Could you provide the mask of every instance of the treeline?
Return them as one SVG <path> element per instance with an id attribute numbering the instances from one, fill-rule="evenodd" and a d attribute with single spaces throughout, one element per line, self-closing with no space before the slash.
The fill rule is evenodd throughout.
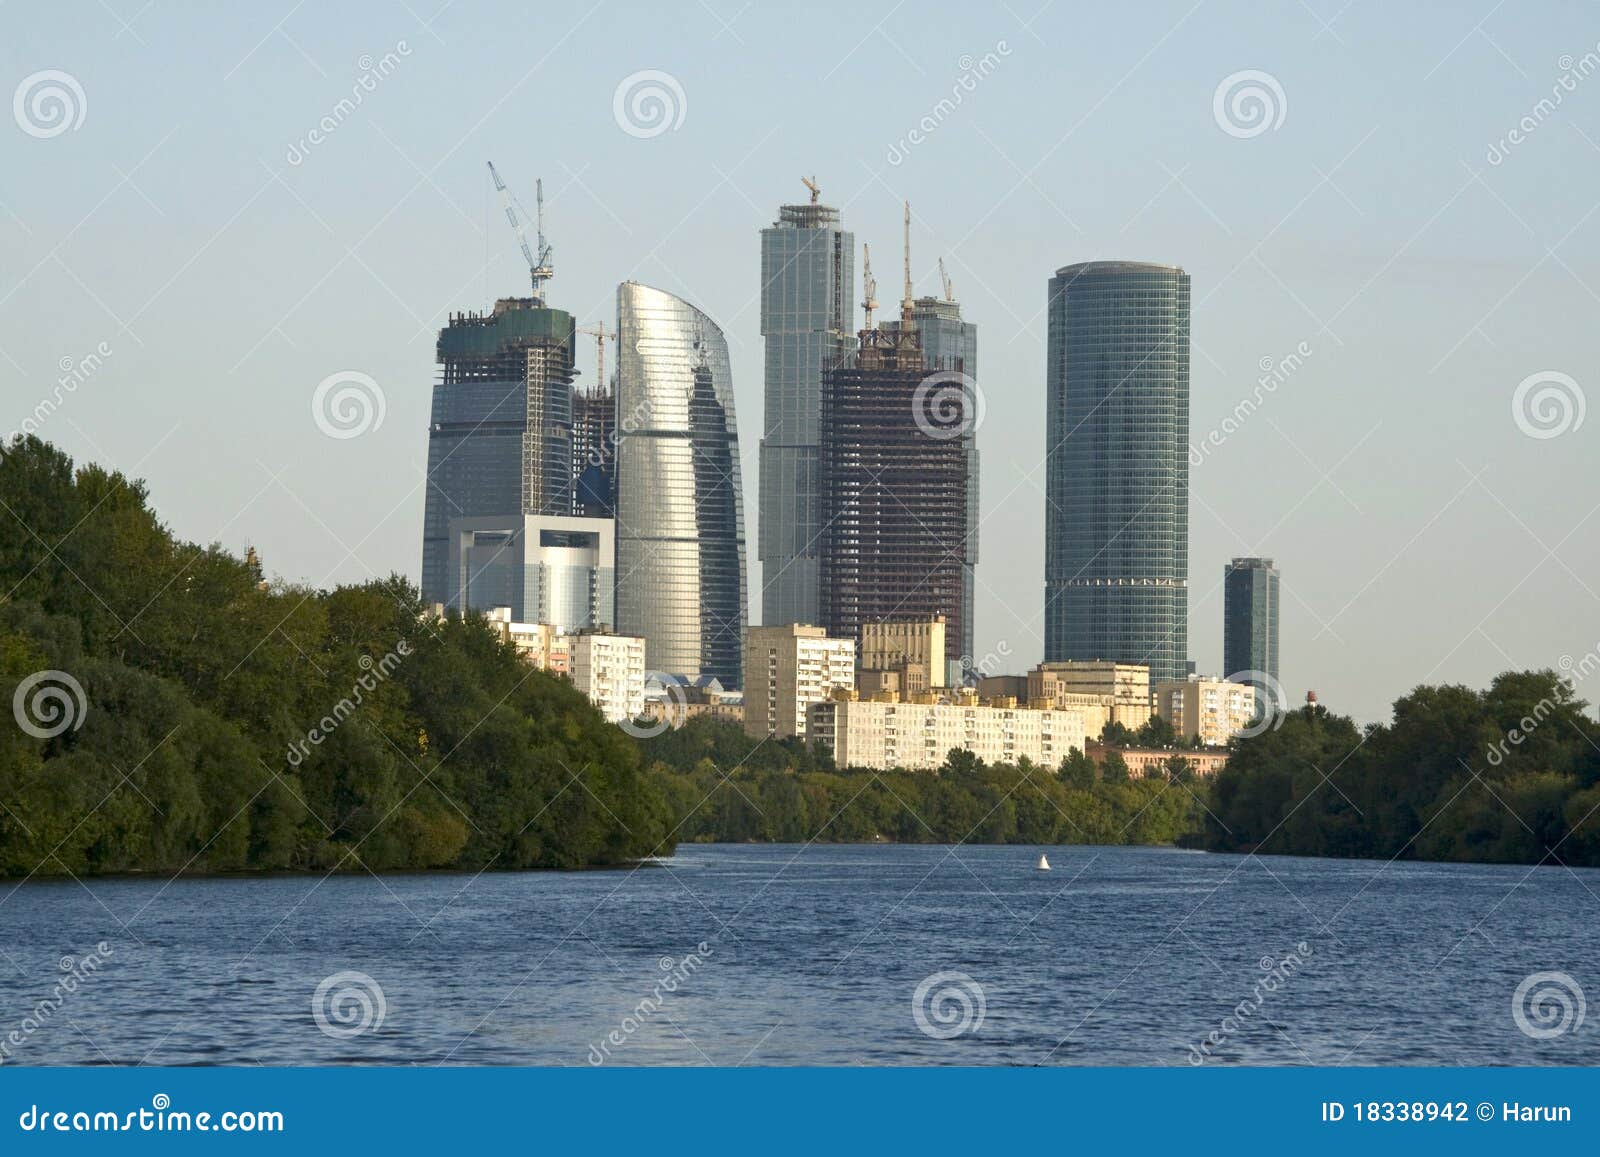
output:
<path id="1" fill-rule="evenodd" d="M 966 752 L 954 751 L 938 773 L 835 768 L 826 751 L 795 740 L 752 740 L 739 725 L 699 716 L 680 729 L 640 741 L 650 774 L 671 801 L 680 840 L 702 842 L 849 842 L 1041 844 L 1170 844 L 1197 828 L 1198 799 L 1191 784 L 1172 782 L 1163 776 L 1132 780 L 1119 759 L 1103 771 L 1077 751 L 1055 769 L 1029 763 L 985 765 Z"/>
<path id="2" fill-rule="evenodd" d="M 1600 730 L 1566 679 L 1549 670 L 1504 673 L 1484 692 L 1461 686 L 1421 686 L 1395 703 L 1392 722 L 1358 730 L 1351 720 L 1312 706 L 1287 715 L 1279 728 L 1242 742 L 1213 784 L 1201 842 L 1210 849 L 1322 856 L 1530 863 L 1600 866 Z"/>
<path id="3" fill-rule="evenodd" d="M 0 875 L 296 869 L 527 868 L 614 864 L 672 850 L 666 797 L 641 771 L 636 746 L 563 680 L 531 670 L 479 620 L 429 620 L 415 588 L 399 577 L 326 591 L 262 583 L 254 566 L 219 549 L 177 541 L 158 521 L 141 483 L 92 465 L 75 468 L 67 456 L 32 437 L 14 440 L 0 456 L 0 690 L 13 715 L 0 730 Z"/>

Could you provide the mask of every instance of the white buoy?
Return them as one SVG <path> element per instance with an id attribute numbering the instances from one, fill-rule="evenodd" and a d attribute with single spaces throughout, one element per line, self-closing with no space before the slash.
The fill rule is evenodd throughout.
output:
<path id="1" fill-rule="evenodd" d="M 1036 870 L 1043 871 L 1051 871 L 1051 866 L 1045 854 L 1041 854 L 1036 865 Z"/>

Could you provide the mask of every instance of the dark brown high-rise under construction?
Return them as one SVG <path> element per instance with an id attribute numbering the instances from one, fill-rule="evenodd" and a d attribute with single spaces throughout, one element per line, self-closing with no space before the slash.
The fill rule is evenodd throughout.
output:
<path id="1" fill-rule="evenodd" d="M 963 579 L 968 540 L 969 450 L 974 397 L 960 373 L 932 373 L 926 368 L 919 331 L 910 323 L 893 332 L 871 328 L 872 294 L 868 264 L 867 327 L 859 333 L 859 347 L 823 374 L 819 436 L 820 603 L 822 624 L 833 635 L 859 639 L 863 623 L 946 617 L 946 659 L 959 665 L 963 635 Z"/>

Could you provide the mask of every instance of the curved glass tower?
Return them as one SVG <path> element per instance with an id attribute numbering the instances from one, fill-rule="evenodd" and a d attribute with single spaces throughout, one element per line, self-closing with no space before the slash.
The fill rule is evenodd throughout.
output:
<path id="1" fill-rule="evenodd" d="M 617 527 L 617 630 L 646 638 L 646 662 L 652 670 L 693 679 L 712 675 L 728 688 L 740 687 L 747 600 L 741 477 L 729 354 L 723 332 L 708 316 L 671 293 L 628 281 L 618 288 L 619 356 L 616 443 Z"/>
<path id="2" fill-rule="evenodd" d="M 1190 320 L 1190 278 L 1179 267 L 1131 262 L 1093 262 L 1063 267 L 1050 282 L 1048 309 L 1045 659 L 1049 661 L 1095 659 L 1148 665 L 1151 683 L 1187 678 L 1188 460 Z"/>

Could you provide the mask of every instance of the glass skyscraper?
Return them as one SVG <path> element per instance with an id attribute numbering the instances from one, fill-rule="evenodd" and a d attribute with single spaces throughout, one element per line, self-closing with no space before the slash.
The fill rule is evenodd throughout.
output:
<path id="1" fill-rule="evenodd" d="M 458 584 L 451 581 L 449 523 L 456 518 L 571 515 L 572 382 L 574 374 L 574 319 L 565 311 L 547 308 L 531 297 L 500 299 L 491 313 L 457 313 L 440 333 L 436 349 L 441 373 L 432 394 L 423 536 L 422 590 L 425 601 L 450 604 Z"/>
<path id="2" fill-rule="evenodd" d="M 670 293 L 628 281 L 618 288 L 618 349 L 616 471 L 617 511 L 617 630 L 646 638 L 646 662 L 653 671 L 694 679 L 712 675 L 728 688 L 740 687 L 747 600 L 741 476 L 729 353 L 723 332 L 707 315 Z"/>
<path id="3" fill-rule="evenodd" d="M 761 327 L 765 348 L 765 426 L 760 446 L 758 553 L 763 565 L 762 622 L 768 625 L 818 622 L 818 426 L 822 373 L 850 350 L 854 307 L 854 235 L 843 230 L 838 209 L 813 203 L 781 206 L 777 223 L 761 232 Z"/>
<path id="4" fill-rule="evenodd" d="M 1105 660 L 1148 665 L 1152 684 L 1187 677 L 1188 455 L 1190 343 L 1190 278 L 1182 269 L 1164 265 L 1111 261 L 1077 264 L 1059 270 L 1049 284 L 1047 376 L 1047 472 L 1045 660 Z"/>
<path id="5" fill-rule="evenodd" d="M 1223 647 L 1225 678 L 1257 686 L 1257 704 L 1281 699 L 1282 689 L 1279 680 L 1279 573 L 1271 558 L 1235 558 L 1225 566 Z"/>

